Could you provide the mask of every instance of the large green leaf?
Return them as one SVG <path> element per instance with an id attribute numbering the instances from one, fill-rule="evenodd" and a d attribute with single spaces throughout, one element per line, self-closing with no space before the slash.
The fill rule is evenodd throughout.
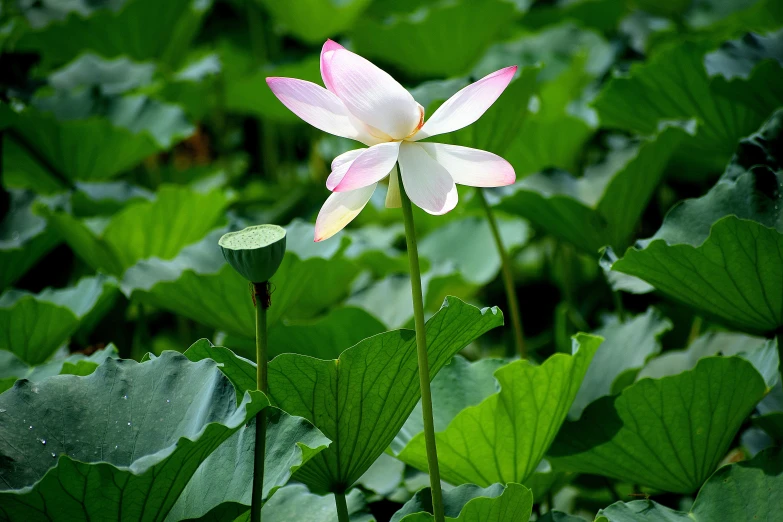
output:
<path id="1" fill-rule="evenodd" d="M 225 230 L 221 229 L 210 233 L 201 241 L 182 250 L 180 254 L 168 261 L 154 258 L 141 261 L 127 271 L 122 280 L 123 291 L 150 304 L 191 318 L 203 324 L 245 339 L 255 339 L 255 314 L 247 281 L 225 263 L 217 242 Z M 287 227 L 287 251 L 280 267 L 270 282 L 275 286 L 267 318 L 270 327 L 282 317 L 294 319 L 312 317 L 345 296 L 350 283 L 357 275 L 356 266 L 341 255 L 342 249 L 340 242 L 312 243 L 312 225 L 295 222 Z M 297 241 L 307 246 L 296 246 Z"/>
<path id="2" fill-rule="evenodd" d="M 221 444 L 198 468 L 168 514 L 166 520 L 173 521 L 199 518 L 204 519 L 220 519 L 223 514 L 250 511 L 253 482 L 253 458 L 255 443 L 255 418 Z M 268 408 L 267 416 L 263 497 L 267 503 L 274 493 L 289 481 L 291 474 L 330 443 L 313 425 L 301 418 L 291 416 L 275 408 Z"/>
<path id="3" fill-rule="evenodd" d="M 746 331 L 755 332 L 773 331 L 783 324 L 783 296 L 777 291 L 783 284 L 783 234 L 755 222 L 728 216 L 715 223 L 707 240 L 697 248 L 687 244 L 668 245 L 664 239 L 654 240 L 641 250 L 630 248 L 624 257 L 613 265 L 612 269 L 644 279 L 661 291 L 728 324 L 735 325 Z"/>
<path id="4" fill-rule="evenodd" d="M 768 390 L 763 378 L 750 362 L 738 357 L 708 357 L 701 360 L 693 370 L 660 379 L 643 379 L 627 388 L 618 396 L 601 398 L 586 408 L 579 421 L 566 423 L 549 453 L 556 465 L 576 471 L 603 475 L 669 492 L 689 493 L 698 489 L 722 459 L 741 424 Z"/>
<path id="5" fill-rule="evenodd" d="M 499 31 L 511 24 L 520 11 L 514 2 L 505 0 L 482 0 L 470 1 L 460 0 L 452 2 L 433 2 L 420 7 L 416 12 L 406 12 L 392 15 L 381 20 L 369 17 L 355 25 L 351 34 L 357 52 L 368 58 L 393 65 L 417 76 L 453 76 L 467 73 Z"/>
<path id="6" fill-rule="evenodd" d="M 727 465 L 716 471 L 703 486 L 689 512 L 678 511 L 649 500 L 639 500 L 627 503 L 618 502 L 600 511 L 595 522 L 709 522 L 721 520 L 756 520 L 777 521 L 780 516 L 780 505 L 779 500 L 783 495 L 783 454 L 778 450 L 768 450 L 759 454 L 751 460 Z"/>
<path id="7" fill-rule="evenodd" d="M 47 96 L 36 96 L 30 105 L 20 112 L 12 112 L 12 128 L 5 140 L 2 159 L 4 167 L 4 183 L 8 186 L 51 192 L 74 180 L 96 180 L 109 178 L 136 165 L 146 157 L 171 147 L 179 141 L 191 135 L 195 129 L 186 119 L 181 109 L 140 94 L 103 96 L 90 89 L 59 91 Z"/>
<path id="8" fill-rule="evenodd" d="M 481 488 L 474 485 L 464 485 L 445 492 L 443 496 L 443 507 L 446 520 L 464 522 L 527 522 L 531 517 L 533 505 L 533 496 L 531 491 L 520 484 L 510 483 L 505 485 L 494 484 L 486 488 Z M 432 502 L 430 488 L 418 492 L 392 517 L 391 522 L 428 522 L 434 519 L 432 513 Z"/>
<path id="9" fill-rule="evenodd" d="M 293 34 L 298 38 L 312 44 L 322 44 L 326 38 L 333 37 L 351 27 L 370 2 L 370 0 L 303 0 L 292 2 L 281 2 L 274 0 L 262 0 L 264 5 L 279 24 L 283 26 L 285 31 Z"/>
<path id="10" fill-rule="evenodd" d="M 7 519 L 25 521 L 41 519 L 69 521 L 82 519 L 163 520 L 192 475 L 209 454 L 269 403 L 263 394 L 251 391 L 237 407 L 235 389 L 212 361 L 192 362 L 176 352 L 164 352 L 161 356 L 145 363 L 123 360 L 108 359 L 91 375 L 84 377 L 65 375 L 52 377 L 39 383 L 20 381 L 10 390 L 0 395 L 2 439 L 0 443 L 0 509 Z"/>
<path id="11" fill-rule="evenodd" d="M 117 295 L 116 281 L 101 275 L 93 277 L 83 278 L 77 285 L 59 290 L 48 288 L 37 294 L 16 290 L 9 290 L 0 297 L 0 349 L 11 351 L 23 361 L 31 365 L 42 363 L 79 328 L 80 323 L 93 309 L 102 308 L 102 304 L 112 301 Z"/>
<path id="12" fill-rule="evenodd" d="M 773 61 L 760 61 L 748 76 L 727 80 L 722 76 L 710 77 L 704 65 L 704 54 L 710 50 L 708 44 L 685 42 L 670 46 L 657 53 L 646 62 L 632 66 L 629 75 L 613 78 L 595 100 L 594 106 L 598 110 L 602 125 L 647 134 L 655 132 L 660 122 L 664 120 L 696 118 L 699 124 L 696 135 L 682 142 L 676 160 L 681 166 L 680 175 L 691 176 L 722 169 L 740 138 L 756 130 L 772 111 L 783 103 L 783 84 L 775 79 L 781 75 L 781 66 Z"/>
<path id="13" fill-rule="evenodd" d="M 485 487 L 495 482 L 524 482 L 536 469 L 565 419 L 589 365 L 601 341 L 598 337 L 581 334 L 574 338 L 574 355 L 556 354 L 539 366 L 535 366 L 526 360 L 515 361 L 496 370 L 494 375 L 500 385 L 500 391 L 471 407 L 469 399 L 463 407 L 452 419 L 445 430 L 435 433 L 442 480 L 455 484 L 474 483 Z M 426 469 L 427 463 L 423 432 L 413 437 L 398 455 L 401 460 L 420 469 Z"/>
<path id="14" fill-rule="evenodd" d="M 187 187 L 162 186 L 153 201 L 139 201 L 131 203 L 121 211 L 109 218 L 98 217 L 85 219 L 76 218 L 65 208 L 46 212 L 50 224 L 58 230 L 72 249 L 86 262 L 97 269 L 115 275 L 119 275 L 140 260 L 155 257 L 162 261 L 174 258 L 182 248 L 203 238 L 205 234 L 223 221 L 225 208 L 228 203 L 227 197 L 219 190 L 201 193 Z"/>
<path id="15" fill-rule="evenodd" d="M 11 352 L 0 350 L 0 393 L 11 388 L 18 379 L 25 379 L 34 383 L 55 375 L 66 374 L 85 376 L 91 373 L 109 357 L 117 358 L 117 348 L 111 344 L 105 348 L 99 350 L 88 356 L 78 353 L 71 354 L 63 358 L 55 356 L 53 360 L 39 366 L 29 366 Z"/>
<path id="16" fill-rule="evenodd" d="M 295 476 L 315 491 L 346 490 L 359 478 L 388 446 L 411 412 L 419 398 L 416 346 L 414 331 L 396 330 L 371 337 L 342 352 L 338 360 L 326 361 L 296 354 L 281 354 L 271 361 L 268 372 L 270 396 L 274 404 L 291 414 L 306 418 L 333 441 L 329 448 L 308 462 Z M 461 349 L 490 329 L 502 324 L 502 315 L 497 308 L 480 310 L 455 298 L 448 298 L 441 309 L 427 323 L 427 340 L 431 378 Z M 248 382 L 247 375 L 255 370 L 250 362 L 233 356 L 237 364 L 224 364 L 223 368 L 239 389 Z M 226 357 L 233 355 L 229 350 L 216 348 Z"/>
<path id="17" fill-rule="evenodd" d="M 32 209 L 35 202 L 34 196 L 31 192 L 11 191 L 10 196 L 10 207 L 8 213 L 0 223 L 0 290 L 4 289 L 13 283 L 35 264 L 37 260 L 54 247 L 60 240 L 55 231 L 46 227 L 46 221 L 33 213 Z"/>
<path id="18" fill-rule="evenodd" d="M 202 19 L 212 4 L 212 0 L 171 0 L 162 4 L 156 0 L 127 0 L 122 3 L 95 9 L 85 6 L 85 10 L 81 12 L 74 10 L 66 13 L 62 20 L 42 20 L 28 17 L 33 28 L 17 42 L 18 49 L 40 52 L 48 65 L 65 63 L 88 49 L 108 57 L 126 55 L 137 60 L 154 60 L 173 65 L 187 48 L 199 28 Z"/>
<path id="19" fill-rule="evenodd" d="M 783 141 L 783 111 L 778 111 L 759 132 L 742 142 L 734 158 L 717 184 L 704 197 L 683 201 L 670 211 L 661 227 L 651 240 L 640 243 L 612 266 L 613 270 L 641 278 L 665 293 L 727 323 L 751 332 L 771 332 L 783 324 L 783 295 L 779 290 L 783 284 L 783 196 L 778 186 L 783 180 L 781 145 Z"/>
<path id="20" fill-rule="evenodd" d="M 552 171 L 531 176 L 506 189 L 498 208 L 529 219 L 548 232 L 577 246 L 592 255 L 607 244 L 622 249 L 629 245 L 642 214 L 662 178 L 669 159 L 686 134 L 681 128 L 672 126 L 666 129 L 652 139 L 633 146 L 611 152 L 604 163 L 588 168 L 583 177 L 577 178 L 561 171 Z"/>

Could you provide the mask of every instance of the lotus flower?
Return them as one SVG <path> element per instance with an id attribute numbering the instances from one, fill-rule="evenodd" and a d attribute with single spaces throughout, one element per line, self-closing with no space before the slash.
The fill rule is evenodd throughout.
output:
<path id="1" fill-rule="evenodd" d="M 386 203 L 388 207 L 400 207 L 399 176 L 411 201 L 429 214 L 440 215 L 454 209 L 458 198 L 455 183 L 478 187 L 506 186 L 516 181 L 513 166 L 493 153 L 460 146 L 434 143 L 419 143 L 422 139 L 464 128 L 477 120 L 496 100 L 511 81 L 518 67 L 512 66 L 499 70 L 460 90 L 439 107 L 425 123 L 425 109 L 413 99 L 411 94 L 387 73 L 367 60 L 328 39 L 321 50 L 320 69 L 326 89 L 314 83 L 293 78 L 269 77 L 266 82 L 280 101 L 290 110 L 312 126 L 331 134 L 360 141 L 368 147 L 349 151 L 335 158 L 326 185 L 333 192 L 323 206 L 316 221 L 315 242 L 327 239 L 342 229 L 359 214 L 371 197 L 379 181 L 390 176 Z"/>

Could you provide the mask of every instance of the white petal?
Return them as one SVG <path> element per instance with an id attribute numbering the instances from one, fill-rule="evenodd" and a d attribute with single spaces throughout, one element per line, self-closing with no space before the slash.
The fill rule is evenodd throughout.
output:
<path id="1" fill-rule="evenodd" d="M 400 148 L 400 142 L 386 142 L 368 148 L 355 158 L 347 170 L 333 190 L 337 192 L 349 191 L 376 183 L 387 176 L 397 161 Z"/>
<path id="2" fill-rule="evenodd" d="M 396 164 L 390 173 L 389 182 L 386 198 L 385 205 L 388 208 L 401 208 L 401 197 L 399 185 L 399 172 Z"/>
<path id="3" fill-rule="evenodd" d="M 436 161 L 446 169 L 452 177 L 455 183 L 465 185 L 477 187 L 496 187 L 509 185 L 515 183 L 515 173 L 512 165 L 498 155 L 485 151 L 460 146 L 434 143 L 420 143 L 419 145 Z"/>
<path id="4" fill-rule="evenodd" d="M 345 49 L 330 51 L 329 58 L 325 65 L 330 87 L 343 102 L 350 112 L 364 123 L 379 130 L 395 139 L 402 139 L 410 135 L 419 125 L 422 115 L 418 104 L 408 92 L 395 80 L 390 75 L 367 60 Z"/>
<path id="5" fill-rule="evenodd" d="M 365 151 L 369 149 L 363 148 L 348 151 L 338 156 L 332 161 L 331 168 L 331 172 L 326 182 L 326 185 L 329 190 L 333 190 L 340 182 L 347 172 L 354 160 Z"/>
<path id="6" fill-rule="evenodd" d="M 274 77 L 267 77 L 266 81 L 275 95 L 286 107 L 303 120 L 313 126 L 325 132 L 339 136 L 357 140 L 370 145 L 378 143 L 378 138 L 370 135 L 364 127 L 348 110 L 339 98 L 333 93 L 314 83 L 292 78 Z"/>
<path id="7" fill-rule="evenodd" d="M 359 214 L 372 196 L 377 184 L 373 184 L 350 192 L 332 193 L 327 199 L 320 211 L 316 220 L 314 241 L 318 242 L 329 238 L 341 230 Z"/>
<path id="8" fill-rule="evenodd" d="M 451 97 L 442 105 L 434 113 L 426 122 L 419 132 L 412 138 L 414 141 L 464 128 L 479 119 L 482 114 L 494 103 L 510 82 L 517 70 L 517 66 L 511 66 L 492 73 L 462 89 Z"/>
<path id="9" fill-rule="evenodd" d="M 435 161 L 419 144 L 407 142 L 400 147 L 399 162 L 404 189 L 412 202 L 427 212 L 434 215 L 441 215 L 453 209 L 456 205 L 458 197 L 456 187 L 452 178 L 446 169 Z"/>

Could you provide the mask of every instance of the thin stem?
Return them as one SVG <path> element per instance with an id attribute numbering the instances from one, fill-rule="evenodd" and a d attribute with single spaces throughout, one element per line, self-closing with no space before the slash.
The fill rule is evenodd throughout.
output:
<path id="1" fill-rule="evenodd" d="M 693 320 L 689 334 L 688 341 L 687 340 L 688 345 L 692 344 L 700 335 L 703 322 L 702 316 L 695 316 Z"/>
<path id="2" fill-rule="evenodd" d="M 344 492 L 334 492 L 335 501 L 337 509 L 338 518 L 338 522 L 349 522 L 349 513 L 348 511 L 346 497 Z"/>
<path id="3" fill-rule="evenodd" d="M 484 194 L 483 189 L 478 188 L 477 193 L 487 215 L 487 217 L 497 249 L 501 259 L 501 268 L 502 278 L 508 303 L 508 308 L 511 319 L 514 335 L 516 350 L 521 359 L 525 359 L 527 355 L 524 333 L 512 271 L 508 254 L 502 240 L 494 213 Z"/>
<path id="4" fill-rule="evenodd" d="M 420 270 L 412 205 L 402 183 L 399 184 L 407 248 L 409 260 L 418 362 L 422 409 L 428 466 L 431 484 L 432 501 L 434 518 L 436 522 L 445 522 L 435 436 L 426 337 Z"/>
<path id="5" fill-rule="evenodd" d="M 253 283 L 253 291 L 256 315 L 257 389 L 268 394 L 267 375 L 267 309 L 270 305 L 268 281 L 261 283 Z M 256 415 L 256 429 L 254 459 L 254 473 L 251 508 L 251 522 L 260 522 L 263 503 L 263 492 L 264 470 L 266 427 L 267 422 L 266 411 L 263 410 Z"/>
<path id="6" fill-rule="evenodd" d="M 776 335 L 776 339 L 777 347 L 779 355 L 779 361 L 782 361 L 783 361 L 783 329 L 778 329 L 778 333 Z M 783 362 L 780 362 L 779 368 L 781 375 L 781 379 L 783 379 Z"/>
<path id="7" fill-rule="evenodd" d="M 622 300 L 622 293 L 618 290 L 612 290 L 613 297 L 614 301 L 615 310 L 620 320 L 623 324 L 626 320 L 626 315 Z"/>

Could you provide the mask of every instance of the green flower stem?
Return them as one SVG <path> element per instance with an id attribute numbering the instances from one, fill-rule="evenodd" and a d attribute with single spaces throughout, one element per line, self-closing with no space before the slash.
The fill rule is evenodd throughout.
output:
<path id="1" fill-rule="evenodd" d="M 626 320 L 626 315 L 622 299 L 621 291 L 617 290 L 612 290 L 612 293 L 614 301 L 615 310 L 620 320 L 623 324 Z"/>
<path id="2" fill-rule="evenodd" d="M 403 185 L 399 183 L 410 271 L 418 359 L 418 363 L 424 430 L 432 497 L 433 513 L 436 522 L 445 522 L 435 436 L 426 336 L 421 279 L 412 205 Z"/>
<path id="3" fill-rule="evenodd" d="M 783 361 L 783 330 L 779 328 L 776 337 L 777 347 L 779 355 L 779 361 Z M 779 363 L 779 368 L 781 375 L 782 380 L 783 378 L 783 362 Z"/>
<path id="4" fill-rule="evenodd" d="M 349 516 L 346 499 L 345 492 L 334 492 L 335 501 L 337 509 L 338 518 L 338 522 L 349 522 Z"/>
<path id="5" fill-rule="evenodd" d="M 508 254 L 502 240 L 494 213 L 485 196 L 483 189 L 478 188 L 477 193 L 486 213 L 487 217 L 497 250 L 501 259 L 501 269 L 502 278 L 508 303 L 508 310 L 511 318 L 514 335 L 516 350 L 520 357 L 524 360 L 527 356 L 527 352 L 523 328 L 514 281 L 513 275 Z"/>
<path id="6" fill-rule="evenodd" d="M 266 394 L 268 393 L 267 374 L 267 310 L 270 304 L 269 287 L 268 282 L 253 283 L 253 292 L 255 304 L 256 318 L 257 389 Z M 254 459 L 254 467 L 251 510 L 251 522 L 260 522 L 263 503 L 263 489 L 266 427 L 267 422 L 266 411 L 264 409 L 256 415 L 256 429 Z"/>

